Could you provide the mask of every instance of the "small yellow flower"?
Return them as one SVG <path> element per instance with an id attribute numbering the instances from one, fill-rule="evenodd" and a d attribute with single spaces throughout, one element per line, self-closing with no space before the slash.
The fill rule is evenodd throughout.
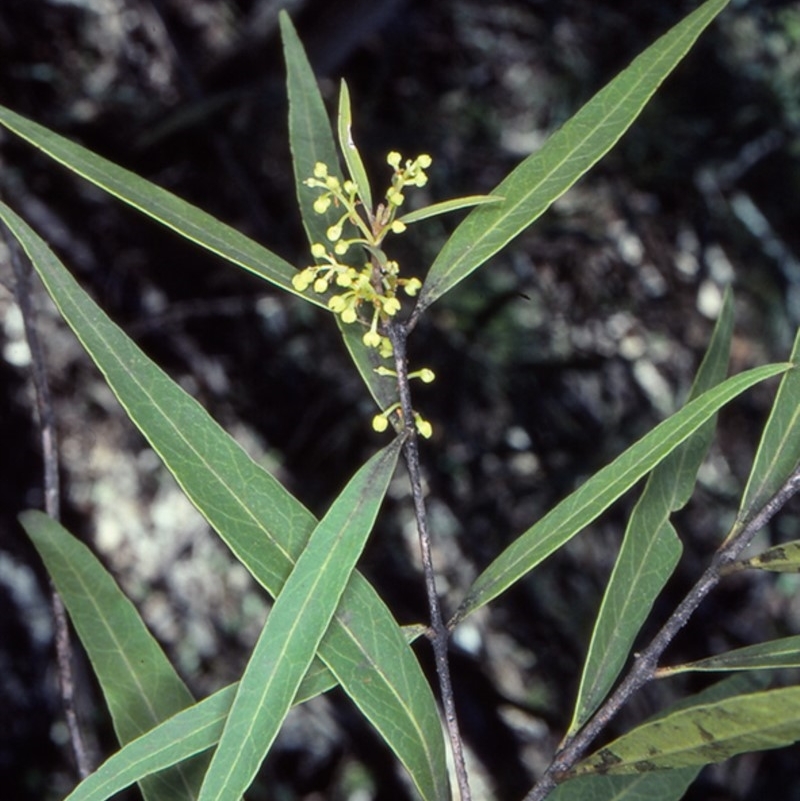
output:
<path id="1" fill-rule="evenodd" d="M 401 234 L 407 230 L 406 224 L 399 220 L 394 220 L 390 227 L 391 231 L 396 234 Z"/>
<path id="2" fill-rule="evenodd" d="M 328 175 L 328 169 L 327 165 L 321 162 L 316 162 L 314 168 L 313 173 L 314 177 L 320 179 L 325 179 Z"/>
<path id="3" fill-rule="evenodd" d="M 388 190 L 386 195 L 388 202 L 394 206 L 399 207 L 404 202 L 404 198 L 403 194 L 399 190 L 393 187 Z"/>
<path id="4" fill-rule="evenodd" d="M 306 268 L 294 274 L 292 278 L 292 284 L 297 291 L 302 292 L 308 288 L 314 279 L 314 277 L 316 270 L 313 268 Z"/>
<path id="5" fill-rule="evenodd" d="M 372 424 L 373 429 L 377 432 L 384 432 L 388 427 L 389 422 L 387 417 L 383 414 L 378 414 L 373 417 Z"/>
<path id="6" fill-rule="evenodd" d="M 328 209 L 332 203 L 332 199 L 330 195 L 325 194 L 320 196 L 313 202 L 313 210 L 318 214 L 324 214 Z"/>
<path id="7" fill-rule="evenodd" d="M 354 306 L 350 306 L 340 313 L 340 318 L 344 324 L 351 324 L 355 322 L 357 318 L 357 313 Z"/>
<path id="8" fill-rule="evenodd" d="M 433 382 L 435 379 L 435 374 L 430 368 L 424 368 L 409 375 L 409 378 L 414 377 L 418 377 L 422 382 L 427 384 Z"/>
<path id="9" fill-rule="evenodd" d="M 347 302 L 343 295 L 333 295 L 328 301 L 328 306 L 334 313 L 339 314 L 347 308 Z"/>
<path id="10" fill-rule="evenodd" d="M 418 432 L 423 438 L 429 439 L 432 435 L 433 431 L 430 423 L 422 418 L 418 413 L 414 413 L 415 425 Z"/>
<path id="11" fill-rule="evenodd" d="M 327 291 L 329 284 L 325 278 L 319 277 L 314 280 L 313 287 L 314 291 L 318 293 L 323 293 Z"/>
<path id="12" fill-rule="evenodd" d="M 387 359 L 391 357 L 394 353 L 392 343 L 388 337 L 381 337 L 381 341 L 378 348 L 379 354 L 382 358 Z"/>
<path id="13" fill-rule="evenodd" d="M 397 276 L 399 272 L 399 265 L 397 261 L 393 260 L 387 260 L 385 264 L 383 269 L 385 274 L 393 276 Z"/>
<path id="14" fill-rule="evenodd" d="M 329 227 L 326 232 L 326 236 L 330 241 L 335 242 L 341 238 L 342 232 L 342 228 L 340 224 L 336 224 Z"/>
<path id="15" fill-rule="evenodd" d="M 367 347 L 376 348 L 380 346 L 381 342 L 381 338 L 377 331 L 372 328 L 364 334 L 363 338 L 363 342 Z"/>
<path id="16" fill-rule="evenodd" d="M 381 303 L 383 312 L 389 316 L 393 316 L 400 310 L 401 306 L 400 302 L 394 297 L 385 297 Z"/>
<path id="17" fill-rule="evenodd" d="M 396 170 L 398 170 L 402 157 L 400 153 L 396 151 L 391 151 L 387 156 L 387 163 L 391 166 Z"/>
<path id="18" fill-rule="evenodd" d="M 412 297 L 416 295 L 419 290 L 422 286 L 422 284 L 420 280 L 416 278 L 410 278 L 404 282 L 404 290 L 406 294 Z"/>

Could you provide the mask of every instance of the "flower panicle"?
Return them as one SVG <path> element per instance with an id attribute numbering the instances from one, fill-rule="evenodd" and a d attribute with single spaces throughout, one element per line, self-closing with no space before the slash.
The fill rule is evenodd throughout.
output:
<path id="1" fill-rule="evenodd" d="M 333 288 L 345 290 L 329 297 L 328 307 L 346 323 L 355 323 L 359 318 L 359 310 L 365 306 L 372 306 L 369 327 L 363 338 L 364 344 L 388 353 L 387 339 L 379 333 L 379 327 L 400 311 L 399 289 L 408 297 L 415 297 L 422 285 L 420 279 L 400 277 L 399 263 L 387 258 L 380 246 L 386 232 L 401 233 L 407 228 L 404 223 L 394 218 L 394 213 L 402 202 L 402 189 L 407 185 L 424 186 L 428 179 L 425 171 L 433 161 L 426 153 L 404 163 L 397 150 L 387 155 L 387 162 L 393 169 L 391 185 L 386 194 L 386 206 L 380 206 L 369 225 L 359 211 L 361 201 L 356 184 L 331 174 L 328 166 L 320 161 L 316 163 L 311 177 L 303 182 L 312 189 L 322 190 L 312 206 L 317 214 L 325 214 L 333 207 L 342 209 L 342 214 L 326 230 L 327 243 L 318 242 L 311 245 L 311 252 L 317 264 L 305 267 L 293 277 L 292 284 L 299 293 L 310 289 L 319 294 L 325 294 Z M 366 249 L 368 259 L 361 270 L 341 261 L 354 245 Z M 345 236 L 345 226 L 349 223 L 356 228 L 356 236 Z"/>
<path id="2" fill-rule="evenodd" d="M 414 298 L 423 286 L 417 277 L 401 277 L 399 263 L 387 257 L 381 246 L 387 233 L 402 234 L 407 225 L 394 217 L 405 199 L 403 191 L 406 186 L 423 187 L 428 181 L 426 172 L 433 160 L 426 153 L 404 163 L 401 154 L 394 150 L 387 155 L 387 162 L 393 169 L 391 184 L 385 193 L 385 201 L 374 210 L 365 210 L 355 182 L 341 179 L 331 174 L 327 165 L 321 162 L 315 164 L 312 176 L 304 181 L 305 185 L 320 192 L 313 202 L 314 213 L 326 216 L 333 208 L 342 211 L 325 230 L 325 242 L 312 243 L 311 253 L 316 262 L 298 271 L 292 278 L 293 289 L 302 293 L 310 289 L 319 294 L 331 293 L 327 301 L 327 307 L 347 325 L 360 321 L 368 327 L 362 338 L 364 345 L 377 350 L 381 358 L 388 359 L 393 355 L 392 345 L 383 328 L 402 308 L 398 293 Z M 375 431 L 386 431 L 393 413 L 402 414 L 397 403 L 372 418 Z M 359 268 L 341 260 L 355 246 L 360 246 L 366 253 L 365 263 Z M 427 438 L 433 434 L 431 424 L 414 411 L 414 426 L 420 435 Z M 408 375 L 428 383 L 434 380 L 433 371 L 425 368 Z M 389 375 L 388 368 L 380 367 L 379 374 Z M 359 313 L 366 310 L 366 319 Z"/>

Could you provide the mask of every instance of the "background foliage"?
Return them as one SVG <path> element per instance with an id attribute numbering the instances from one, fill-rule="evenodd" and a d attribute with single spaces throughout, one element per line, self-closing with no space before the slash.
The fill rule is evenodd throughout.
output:
<path id="1" fill-rule="evenodd" d="M 708 336 L 721 285 L 735 275 L 738 304 L 734 370 L 785 357 L 798 322 L 796 236 L 789 199 L 797 195 L 798 13 L 791 3 L 744 3 L 731 7 L 704 37 L 609 159 L 516 244 L 433 309 L 413 341 L 439 376 L 436 387 L 417 396 L 429 419 L 447 431 L 447 448 L 431 448 L 434 522 L 445 580 L 458 591 L 520 530 L 657 421 L 683 397 Z M 73 4 L 6 2 L 0 12 L 0 101 L 172 189 L 259 239 L 294 263 L 305 259 L 286 141 L 284 88 L 274 2 L 108 2 Z M 117 320 L 265 462 L 318 514 L 380 441 L 368 431 L 372 408 L 337 339 L 310 310 L 181 243 L 4 137 L 2 186 Z M 691 4 L 476 2 L 309 2 L 286 3 L 320 73 L 345 76 L 357 101 L 361 148 L 374 175 L 387 148 L 435 154 L 432 198 L 486 190 Z M 121 579 L 198 694 L 236 677 L 263 617 L 263 603 L 182 499 L 58 322 L 45 308 L 64 449 L 68 525 L 92 542 Z M 528 787 L 527 769 L 566 727 L 590 626 L 623 526 L 620 509 L 485 613 L 488 637 L 475 653 L 465 632 L 455 657 L 467 737 L 504 798 Z M 38 569 L 13 519 L 20 508 L 37 505 L 38 465 L 16 342 L 20 330 L 1 295 L 4 329 L 0 433 L 13 457 L 0 460 L 1 587 L 19 614 L 4 619 L 2 705 L 15 725 L 0 736 L 0 769 L 26 794 L 58 793 L 64 767 L 48 733 L 56 707 L 47 666 L 48 638 L 32 569 Z M 385 799 L 407 797 L 386 754 L 336 693 L 296 716 L 266 768 L 265 780 L 298 796 L 339 787 L 372 769 Z M 742 490 L 770 394 L 759 388 L 722 416 L 719 444 L 697 496 L 679 518 L 688 549 L 663 606 L 678 598 L 718 540 Z M 676 645 L 675 660 L 798 630 L 794 582 L 747 578 L 714 595 Z M 424 600 L 408 534 L 409 502 L 400 491 L 361 565 L 403 622 L 424 618 Z M 787 796 L 784 763 L 791 769 L 792 755 L 756 755 L 706 772 L 697 797 Z M 781 537 L 795 536 L 792 516 L 783 515 Z"/>

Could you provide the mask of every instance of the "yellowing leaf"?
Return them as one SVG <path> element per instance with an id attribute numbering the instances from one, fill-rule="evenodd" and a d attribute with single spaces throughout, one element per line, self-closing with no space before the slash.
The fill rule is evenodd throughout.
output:
<path id="1" fill-rule="evenodd" d="M 720 762 L 740 753 L 781 747 L 800 740 L 800 686 L 736 696 L 714 703 L 687 708 L 637 728 L 603 748 L 576 766 L 569 775 L 602 774 L 634 774 L 669 768 L 678 768 Z"/>
<path id="2" fill-rule="evenodd" d="M 786 572 L 791 573 L 800 572 L 800 540 L 774 546 L 755 556 L 734 562 L 725 572 L 735 572 L 739 570 L 750 568 L 775 572 Z"/>

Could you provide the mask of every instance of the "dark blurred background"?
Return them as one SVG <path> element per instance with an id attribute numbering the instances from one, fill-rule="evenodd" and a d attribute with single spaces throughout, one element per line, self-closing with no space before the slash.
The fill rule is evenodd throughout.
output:
<path id="1" fill-rule="evenodd" d="M 413 337 L 412 362 L 435 369 L 437 382 L 418 391 L 416 403 L 436 431 L 423 453 L 442 592 L 451 612 L 476 574 L 535 519 L 683 402 L 729 283 L 737 290 L 733 371 L 787 357 L 800 315 L 797 196 L 800 182 L 800 9 L 796 3 L 737 1 L 713 24 L 615 150 L 539 222 L 428 312 Z M 354 101 L 356 137 L 377 187 L 390 176 L 383 159 L 389 150 L 434 156 L 423 201 L 488 191 L 648 44 L 695 7 L 696 3 L 512 0 L 5 0 L 0 5 L 0 102 L 127 166 L 236 226 L 300 267 L 309 260 L 294 200 L 277 13 L 290 10 L 332 108 L 339 76 L 347 78 Z M 385 440 L 369 429 L 373 408 L 328 316 L 195 248 L 92 188 L 2 130 L 0 137 L 0 192 L 46 239 L 115 320 L 316 514 L 322 513 L 348 477 Z M 124 415 L 41 291 L 36 300 L 58 412 L 66 524 L 100 555 L 138 606 L 194 691 L 201 696 L 236 678 L 263 622 L 267 601 L 201 521 Z M 594 616 L 633 500 L 628 498 L 513 590 L 459 628 L 452 648 L 456 688 L 478 798 L 520 799 L 544 765 L 567 725 Z M 41 469 L 21 326 L 5 258 L 0 271 L 0 438 L 0 786 L 6 799 L 61 799 L 75 782 L 57 697 L 45 575 L 15 518 L 20 510 L 42 505 Z M 334 691 L 294 712 L 248 797 L 252 799 L 408 799 L 414 797 L 390 755 L 341 694 Z M 735 514 L 775 383 L 755 389 L 726 411 L 694 499 L 676 520 L 686 551 L 643 636 L 653 632 L 698 576 Z M 749 577 L 728 582 L 709 599 L 667 655 L 673 662 L 800 630 L 796 577 Z M 401 476 L 361 565 L 403 624 L 425 620 L 425 605 L 408 495 Z M 795 748 L 707 768 L 689 799 L 800 799 Z M 82 721 L 97 761 L 115 750 L 114 736 L 86 662 L 78 656 Z M 419 225 L 398 243 L 405 274 L 422 275 L 456 219 Z M 615 732 L 706 682 L 693 678 L 649 688 L 614 725 Z M 798 537 L 795 504 L 764 534 L 764 541 Z"/>

